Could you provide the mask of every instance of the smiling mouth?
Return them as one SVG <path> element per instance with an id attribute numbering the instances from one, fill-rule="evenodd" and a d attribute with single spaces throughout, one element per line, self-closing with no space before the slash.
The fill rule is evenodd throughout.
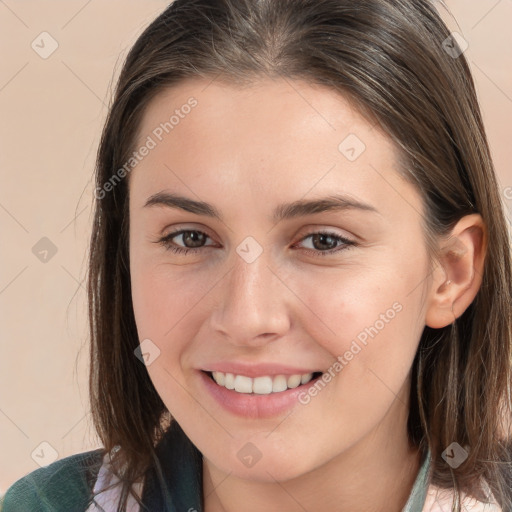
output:
<path id="1" fill-rule="evenodd" d="M 253 395 L 263 395 L 279 393 L 287 390 L 296 388 L 299 386 L 307 384 L 321 376 L 323 372 L 316 372 L 304 374 L 267 376 L 252 378 L 242 375 L 237 375 L 232 373 L 214 372 L 201 370 L 208 376 L 219 386 L 239 393 Z"/>

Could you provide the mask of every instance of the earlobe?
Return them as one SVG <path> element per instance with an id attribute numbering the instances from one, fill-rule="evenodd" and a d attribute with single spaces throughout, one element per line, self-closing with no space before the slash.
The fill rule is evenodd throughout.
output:
<path id="1" fill-rule="evenodd" d="M 441 328 L 453 323 L 457 318 L 461 316 L 473 301 L 481 285 L 482 281 L 487 244 L 487 235 L 484 222 L 479 214 L 471 214 L 459 220 L 449 235 L 440 241 L 440 264 L 434 271 L 427 304 L 425 324 L 432 328 Z"/>

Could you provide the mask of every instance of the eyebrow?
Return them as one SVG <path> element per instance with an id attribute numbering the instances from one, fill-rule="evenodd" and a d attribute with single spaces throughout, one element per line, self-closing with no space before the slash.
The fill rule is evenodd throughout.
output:
<path id="1" fill-rule="evenodd" d="M 376 208 L 369 204 L 364 203 L 344 195 L 336 194 L 312 200 L 299 200 L 289 203 L 285 203 L 277 206 L 272 213 L 271 220 L 276 223 L 281 221 L 324 212 L 335 211 L 356 210 L 373 212 L 380 215 L 380 213 Z M 176 194 L 161 191 L 149 197 L 143 207 L 160 206 L 183 210 L 195 214 L 213 218 L 223 221 L 221 213 L 212 205 L 206 202 L 198 201 Z"/>

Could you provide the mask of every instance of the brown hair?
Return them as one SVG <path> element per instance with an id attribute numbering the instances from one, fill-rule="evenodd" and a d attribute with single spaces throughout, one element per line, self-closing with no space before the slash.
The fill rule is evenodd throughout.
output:
<path id="1" fill-rule="evenodd" d="M 90 395 L 94 424 L 107 453 L 117 446 L 116 463 L 123 485 L 122 510 L 132 481 L 141 478 L 155 460 L 154 448 L 172 419 L 140 361 L 133 354 L 139 343 L 131 299 L 128 232 L 128 180 L 122 179 L 106 194 L 103 185 L 130 159 L 144 109 L 155 95 L 186 78 L 214 78 L 243 86 L 267 77 L 305 80 L 340 92 L 366 117 L 379 124 L 401 151 L 400 172 L 419 189 L 425 205 L 425 233 L 432 263 L 436 260 L 435 237 L 447 234 L 459 219 L 469 213 L 480 213 L 488 231 L 488 247 L 482 284 L 474 301 L 454 323 L 440 330 L 425 327 L 413 365 L 408 426 L 409 441 L 420 449 L 432 451 L 433 483 L 484 499 L 479 479 L 483 476 L 503 510 L 512 510 L 511 415 L 512 338 L 511 321 L 512 287 L 510 242 L 505 215 L 470 70 L 463 54 L 456 57 L 442 45 L 451 34 L 430 2 L 423 0 L 176 0 L 146 28 L 130 51 L 122 68 L 97 154 L 95 216 L 91 241 L 88 285 L 91 344 Z M 440 453 L 454 441 L 468 448 L 468 459 L 455 470 L 444 461 Z M 461 511 L 460 502 L 456 500 L 453 510 Z"/>

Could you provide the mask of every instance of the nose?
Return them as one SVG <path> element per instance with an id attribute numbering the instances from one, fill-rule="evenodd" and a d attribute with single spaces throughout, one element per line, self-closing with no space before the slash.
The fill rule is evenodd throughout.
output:
<path id="1" fill-rule="evenodd" d="M 219 284 L 220 288 L 220 295 L 219 304 L 212 314 L 211 321 L 212 328 L 226 338 L 233 344 L 243 346 L 261 346 L 284 335 L 290 327 L 289 310 L 289 300 L 293 295 L 280 278 L 277 271 L 269 267 L 265 252 L 250 264 L 236 254 L 233 267 Z"/>

